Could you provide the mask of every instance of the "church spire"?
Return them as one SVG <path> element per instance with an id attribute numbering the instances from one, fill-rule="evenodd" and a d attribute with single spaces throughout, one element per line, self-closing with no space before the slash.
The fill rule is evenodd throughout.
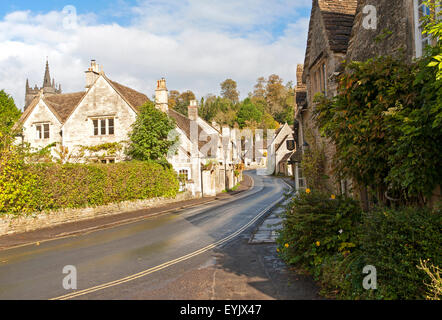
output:
<path id="1" fill-rule="evenodd" d="M 49 71 L 49 67 L 48 60 L 46 60 L 46 66 L 44 78 L 43 84 L 43 88 L 46 88 L 51 87 L 51 80 Z"/>

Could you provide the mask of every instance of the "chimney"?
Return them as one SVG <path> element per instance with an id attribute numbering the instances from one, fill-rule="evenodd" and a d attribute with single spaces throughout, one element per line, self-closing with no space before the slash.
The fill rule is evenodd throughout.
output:
<path id="1" fill-rule="evenodd" d="M 99 66 L 96 62 L 95 60 L 91 60 L 91 65 L 85 73 L 86 73 L 86 88 L 88 88 L 88 89 L 92 86 L 99 76 L 100 75 Z"/>
<path id="2" fill-rule="evenodd" d="M 162 79 L 157 81 L 157 87 L 155 91 L 155 100 L 156 108 L 157 108 L 163 112 L 168 112 L 168 91 L 166 85 L 166 81 L 163 77 Z"/>
<path id="3" fill-rule="evenodd" d="M 198 118 L 198 108 L 197 101 L 195 100 L 191 100 L 189 105 L 188 108 L 188 118 L 192 121 L 196 121 Z"/>

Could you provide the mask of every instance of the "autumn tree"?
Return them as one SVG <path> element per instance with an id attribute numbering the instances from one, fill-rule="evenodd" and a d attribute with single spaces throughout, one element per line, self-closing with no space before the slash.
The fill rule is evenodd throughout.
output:
<path id="1" fill-rule="evenodd" d="M 180 92 L 176 90 L 172 90 L 169 92 L 168 105 L 169 107 L 175 109 L 175 107 L 177 103 L 178 98 L 180 94 Z"/>
<path id="2" fill-rule="evenodd" d="M 175 102 L 176 100 L 175 106 L 172 108 L 178 112 L 182 114 L 187 116 L 188 114 L 188 107 L 190 103 L 191 100 L 195 100 L 196 99 L 195 95 L 192 91 L 188 90 L 184 92 L 183 92 L 177 96 Z"/>
<path id="3" fill-rule="evenodd" d="M 264 77 L 259 77 L 257 80 L 257 82 L 254 87 L 254 90 L 252 96 L 256 98 L 265 98 L 266 94 L 266 81 Z"/>
<path id="4" fill-rule="evenodd" d="M 237 84 L 234 80 L 230 79 L 227 79 L 220 84 L 221 88 L 221 96 L 224 98 L 228 99 L 234 103 L 238 103 L 239 101 L 239 92 L 237 89 Z"/>
<path id="5" fill-rule="evenodd" d="M 286 93 L 286 89 L 283 84 L 283 80 L 277 74 L 273 74 L 269 76 L 266 87 L 266 99 L 268 106 L 268 110 L 270 114 L 275 115 L 279 113 L 283 110 Z"/>

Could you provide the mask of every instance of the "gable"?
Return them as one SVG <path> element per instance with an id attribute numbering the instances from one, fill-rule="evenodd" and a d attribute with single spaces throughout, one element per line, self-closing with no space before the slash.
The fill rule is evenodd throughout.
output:
<path id="1" fill-rule="evenodd" d="M 22 116 L 22 118 L 18 121 L 25 127 L 30 127 L 33 123 L 38 122 L 50 122 L 56 124 L 61 124 L 61 122 L 55 111 L 46 104 L 44 100 L 40 97 L 36 97 L 30 106 Z"/>
<path id="2" fill-rule="evenodd" d="M 103 77 L 99 77 L 85 94 L 78 105 L 72 110 L 65 123 L 71 122 L 72 118 L 84 117 L 105 116 L 112 115 L 121 112 L 128 113 L 136 117 L 136 112 L 114 88 L 107 79 Z"/>
<path id="3" fill-rule="evenodd" d="M 348 47 L 356 12 L 357 0 L 315 0 L 313 3 L 310 19 L 306 52 L 304 66 L 307 70 L 316 61 L 320 58 L 322 53 L 326 50 L 336 53 L 346 53 Z"/>

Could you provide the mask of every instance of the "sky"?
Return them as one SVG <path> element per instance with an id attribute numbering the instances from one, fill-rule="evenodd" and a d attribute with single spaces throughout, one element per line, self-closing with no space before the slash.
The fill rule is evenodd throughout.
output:
<path id="1" fill-rule="evenodd" d="M 46 59 L 49 60 L 50 72 L 56 83 L 60 83 L 64 93 L 83 91 L 85 84 L 85 72 L 90 65 L 90 60 L 95 59 L 109 78 L 144 93 L 150 97 L 154 95 L 156 80 L 166 77 L 168 90 L 191 90 L 200 98 L 208 94 L 220 95 L 220 83 L 228 77 L 237 81 L 241 97 L 245 98 L 252 91 L 258 77 L 277 73 L 286 82 L 295 80 L 296 64 L 303 63 L 312 0 L 104 0 L 86 1 L 34 0 L 30 1 L 18 0 L 10 1 L 0 0 L 0 88 L 12 95 L 18 107 L 23 108 L 26 78 L 32 87 L 42 85 Z"/>

